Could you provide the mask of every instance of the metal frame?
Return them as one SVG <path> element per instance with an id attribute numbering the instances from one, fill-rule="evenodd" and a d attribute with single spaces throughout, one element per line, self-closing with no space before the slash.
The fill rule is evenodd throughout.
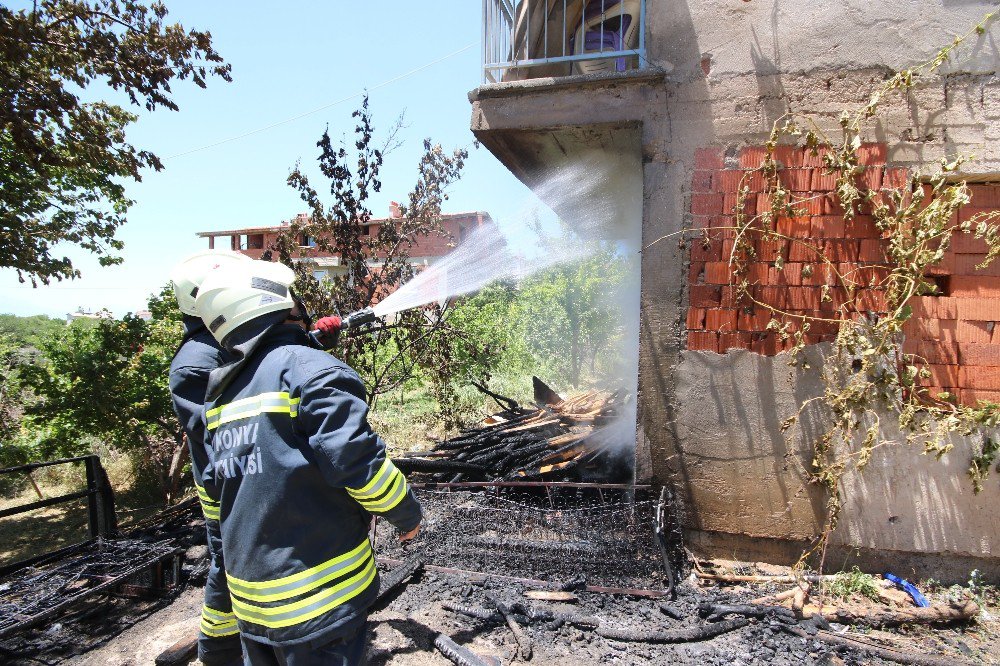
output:
<path id="1" fill-rule="evenodd" d="M 482 83 L 497 83 L 501 81 L 505 72 L 517 68 L 527 68 L 550 64 L 570 63 L 582 61 L 612 59 L 635 56 L 639 58 L 638 69 L 647 67 L 645 38 L 646 26 L 646 0 L 640 0 L 638 48 L 634 49 L 604 50 L 603 42 L 604 28 L 601 24 L 601 50 L 596 53 L 567 54 L 570 35 L 567 29 L 567 7 L 576 0 L 562 0 L 562 10 L 563 36 L 561 53 L 553 55 L 548 54 L 548 20 L 545 20 L 543 32 L 543 53 L 532 58 L 531 49 L 531 4 L 538 2 L 545 3 L 547 11 L 549 0 L 517 0 L 525 5 L 525 22 L 524 59 L 517 59 L 518 45 L 515 41 L 515 19 L 517 15 L 515 0 L 483 0 Z M 582 7 L 580 28 L 585 26 L 587 0 L 580 0 Z M 619 17 L 624 17 L 624 2 L 619 2 Z M 601 15 L 605 14 L 605 3 L 613 0 L 602 0 Z M 615 14 L 612 8 L 611 17 Z"/>
<path id="2" fill-rule="evenodd" d="M 88 505 L 88 522 L 90 539 L 115 535 L 118 530 L 113 491 L 105 471 L 97 454 L 35 463 L 0 469 L 0 475 L 20 473 L 28 474 L 37 469 L 51 466 L 81 462 L 85 463 L 87 489 L 0 510 L 0 519 L 33 511 L 50 506 L 86 498 Z M 50 554 L 40 556 L 3 566 L 1 570 L 7 572 L 16 570 Z"/>

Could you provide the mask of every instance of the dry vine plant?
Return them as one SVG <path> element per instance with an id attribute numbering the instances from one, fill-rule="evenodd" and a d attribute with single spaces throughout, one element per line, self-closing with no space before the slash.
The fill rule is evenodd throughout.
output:
<path id="1" fill-rule="evenodd" d="M 839 115 L 839 132 L 827 133 L 810 117 L 790 112 L 774 123 L 761 167 L 745 172 L 736 199 L 733 250 L 728 258 L 733 286 L 739 298 L 771 313 L 768 329 L 792 344 L 789 364 L 810 370 L 803 351 L 811 327 L 839 327 L 833 352 L 819 369 L 824 393 L 804 402 L 782 428 L 788 433 L 810 405 L 829 411 L 829 426 L 814 440 L 810 479 L 828 492 L 827 511 L 821 532 L 801 556 L 799 566 L 818 553 L 821 571 L 826 549 L 842 510 L 841 480 L 848 469 L 864 470 L 876 448 L 899 442 L 885 435 L 883 425 L 897 426 L 905 443 L 922 445 L 923 452 L 941 457 L 952 448 L 951 435 L 975 436 L 977 448 L 968 472 L 978 493 L 1000 448 L 987 431 L 1000 423 L 1000 405 L 981 402 L 975 407 L 958 405 L 949 394 L 932 394 L 918 382 L 931 376 L 922 358 L 902 353 L 903 326 L 913 315 L 913 298 L 937 293 L 937 286 L 927 272 L 944 258 L 955 234 L 969 234 L 984 241 L 989 250 L 978 269 L 990 264 L 1000 253 L 1000 212 L 981 213 L 961 223 L 957 211 L 970 201 L 969 189 L 958 176 L 966 157 L 943 161 L 938 172 L 927 177 L 914 173 L 903 188 L 871 190 L 858 185 L 865 169 L 859 157 L 863 133 L 891 92 L 904 94 L 947 62 L 955 49 L 972 35 L 983 35 L 996 13 L 987 14 L 968 34 L 957 38 L 926 63 L 896 73 L 883 84 L 860 110 Z M 862 212 L 872 215 L 885 247 L 885 266 L 845 268 L 825 254 L 821 243 L 778 233 L 778 218 L 802 216 L 811 197 L 789 191 L 779 179 L 781 157 L 793 142 L 822 160 L 825 173 L 836 178 L 835 195 L 846 223 Z M 802 274 L 824 271 L 822 300 L 830 314 L 816 317 L 780 309 L 756 295 L 746 269 L 768 242 L 777 252 L 772 266 L 782 271 L 790 246 L 800 243 L 813 258 Z M 762 178 L 770 210 L 748 213 L 749 178 Z M 886 304 L 877 315 L 858 301 L 859 291 L 882 290 Z M 893 423 L 882 423 L 891 415 Z"/>

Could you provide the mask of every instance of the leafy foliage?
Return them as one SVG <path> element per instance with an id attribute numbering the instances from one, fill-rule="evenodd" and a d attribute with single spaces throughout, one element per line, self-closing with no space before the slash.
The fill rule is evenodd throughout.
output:
<path id="1" fill-rule="evenodd" d="M 172 300 L 166 288 L 150 305 L 158 304 L 158 316 L 147 322 L 133 315 L 127 315 L 121 319 L 102 319 L 96 326 L 87 328 L 71 326 L 43 341 L 44 362 L 24 369 L 24 383 L 37 395 L 37 402 L 27 407 L 26 424 L 37 434 L 37 453 L 43 458 L 77 455 L 87 452 L 87 440 L 93 437 L 118 450 L 135 454 L 137 459 L 152 467 L 161 485 L 161 492 L 168 501 L 176 496 L 183 455 L 183 432 L 173 413 L 168 383 L 169 366 L 182 335 L 179 319 L 165 307 Z"/>
<path id="2" fill-rule="evenodd" d="M 38 347 L 42 339 L 65 328 L 65 320 L 51 318 L 46 315 L 38 315 L 23 317 L 10 314 L 0 314 L 0 334 L 6 334 L 10 336 L 13 342 L 19 345 Z"/>
<path id="3" fill-rule="evenodd" d="M 97 81 L 126 94 L 132 104 L 151 110 L 161 107 L 177 111 L 170 84 L 187 78 L 202 88 L 211 74 L 230 81 L 230 68 L 213 48 L 210 33 L 164 22 L 168 12 L 163 2 L 146 3 L 133 0 L 38 0 L 30 10 L 15 11 L 0 5 L 0 174 L 0 267 L 14 267 L 21 281 L 30 280 L 33 285 L 80 276 L 70 259 L 53 255 L 56 243 L 75 243 L 99 256 L 102 265 L 121 263 L 114 252 L 124 247 L 114 236 L 132 202 L 126 197 L 123 181 L 139 180 L 142 168 L 162 169 L 162 163 L 153 153 L 135 148 L 126 141 L 125 130 L 138 116 L 113 103 L 80 101 L 80 93 Z"/>
<path id="4" fill-rule="evenodd" d="M 831 581 L 825 584 L 825 591 L 836 598 L 849 599 L 853 596 L 862 596 L 877 602 L 881 600 L 880 588 L 876 578 L 861 571 L 858 567 L 854 566 L 851 571 L 837 573 Z"/>
<path id="5" fill-rule="evenodd" d="M 415 274 L 409 253 L 419 239 L 434 236 L 448 237 L 441 223 L 441 209 L 448 187 L 459 178 L 468 154 L 464 149 L 447 153 L 439 146 L 425 140 L 416 183 L 400 211 L 400 216 L 370 232 L 369 224 L 374 217 L 367 202 L 372 195 L 381 191 L 380 173 L 387 148 L 393 146 L 395 131 L 380 148 L 377 144 L 367 98 L 355 113 L 354 155 L 344 146 L 335 146 L 327 130 L 319 141 L 319 166 L 332 199 L 326 202 L 299 167 L 287 179 L 309 207 L 309 217 L 293 220 L 264 256 L 274 257 L 296 270 L 296 290 L 311 311 L 323 314 L 338 312 L 348 313 L 374 305 Z M 485 350 L 475 340 L 446 325 L 450 304 L 402 313 L 392 324 L 358 335 L 344 337 L 335 353 L 357 370 L 365 382 L 371 403 L 380 395 L 393 390 L 422 373 L 444 392 L 449 379 L 470 356 L 483 356 Z M 314 239 L 316 249 L 338 255 L 345 272 L 321 283 L 312 274 L 309 248 L 299 247 L 302 236 Z"/>
<path id="6" fill-rule="evenodd" d="M 855 113 L 843 112 L 839 119 L 839 133 L 828 133 L 811 117 L 791 113 L 775 122 L 759 172 L 764 178 L 771 209 L 755 214 L 746 212 L 750 188 L 741 185 L 736 204 L 735 248 L 730 261 L 738 296 L 772 313 L 770 328 L 786 339 L 792 337 L 791 363 L 807 371 L 812 369 L 801 353 L 811 324 L 835 322 L 839 327 L 833 355 L 819 371 L 825 383 L 822 395 L 804 402 L 783 427 L 790 428 L 807 408 L 821 404 L 831 416 L 830 426 L 814 438 L 811 480 L 828 491 L 828 514 L 820 534 L 799 562 L 819 551 L 821 568 L 830 536 L 837 525 L 842 505 L 841 480 L 848 469 L 864 470 L 876 448 L 897 443 L 883 434 L 883 417 L 890 414 L 906 440 L 939 457 L 951 450 L 951 434 L 983 437 L 983 430 L 1000 424 L 997 405 L 982 403 L 973 407 L 956 405 L 947 395 L 931 395 L 916 380 L 927 375 L 923 359 L 902 354 L 903 325 L 913 316 L 912 298 L 938 292 L 928 270 L 943 259 L 954 237 L 963 233 L 984 241 L 989 250 L 980 268 L 1000 257 L 1000 217 L 996 212 L 982 213 L 962 222 L 956 212 L 971 201 L 965 182 L 955 178 L 966 159 L 943 160 L 937 173 L 925 177 L 916 173 L 903 189 L 885 191 L 862 190 L 856 183 L 863 170 L 858 154 L 867 124 L 878 115 L 881 103 L 892 92 L 905 92 L 923 78 L 937 71 L 970 35 L 983 33 L 996 14 L 991 12 L 965 36 L 959 37 L 924 64 L 897 72 L 872 94 L 868 103 Z M 836 177 L 836 197 L 845 220 L 850 221 L 862 206 L 871 209 L 876 224 L 887 244 L 884 278 L 865 279 L 839 270 L 841 266 L 808 240 L 784 236 L 775 230 L 777 218 L 803 215 L 808 199 L 784 188 L 778 176 L 779 165 L 775 156 L 781 140 L 802 141 L 814 157 L 821 156 L 827 173 Z M 834 316 L 819 317 L 790 312 L 755 298 L 744 270 L 755 253 L 752 240 L 758 238 L 785 244 L 803 243 L 821 266 L 850 297 Z M 860 315 L 850 309 L 854 295 L 861 287 L 885 290 L 888 316 Z M 998 452 L 994 440 L 985 438 L 970 464 L 969 472 L 977 492 Z M 830 285 L 823 288 L 823 302 L 831 302 Z M 791 319 L 799 323 L 796 333 L 789 333 Z M 781 256 L 773 265 L 782 271 Z"/>

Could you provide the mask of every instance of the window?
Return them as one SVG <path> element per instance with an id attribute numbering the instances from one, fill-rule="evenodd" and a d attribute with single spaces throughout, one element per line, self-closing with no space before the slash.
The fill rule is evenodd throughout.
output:
<path id="1" fill-rule="evenodd" d="M 300 247 L 316 247 L 316 239 L 306 234 L 302 234 L 300 241 Z"/>
<path id="2" fill-rule="evenodd" d="M 321 281 L 325 280 L 328 276 L 328 271 L 321 269 L 317 269 L 312 271 L 312 275 L 316 280 Z"/>

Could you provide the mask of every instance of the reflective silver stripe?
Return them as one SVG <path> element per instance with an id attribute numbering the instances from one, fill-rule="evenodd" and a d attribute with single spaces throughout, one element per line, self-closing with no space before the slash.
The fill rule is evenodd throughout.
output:
<path id="1" fill-rule="evenodd" d="M 255 607 L 243 602 L 237 597 L 233 598 L 234 611 L 240 620 L 271 628 L 280 628 L 302 623 L 330 611 L 365 591 L 375 579 L 377 572 L 373 558 L 369 558 L 366 566 L 349 578 L 329 588 L 324 589 L 297 602 L 271 607 Z"/>
<path id="2" fill-rule="evenodd" d="M 408 483 L 405 478 L 401 473 L 397 472 L 397 478 L 392 490 L 385 499 L 372 503 L 362 503 L 363 507 L 370 512 L 375 513 L 382 513 L 390 510 L 399 504 L 404 498 L 409 489 Z"/>
<path id="3" fill-rule="evenodd" d="M 278 601 L 305 594 L 326 583 L 343 576 L 360 566 L 367 559 L 373 557 L 370 543 L 366 537 L 363 542 L 349 552 L 298 573 L 272 581 L 256 582 L 240 580 L 229 573 L 227 578 L 230 591 L 242 598 L 251 601 L 263 602 Z"/>
<path id="4" fill-rule="evenodd" d="M 242 399 L 206 411 L 206 426 L 210 431 L 225 423 L 258 415 L 262 413 L 286 413 L 293 417 L 297 415 L 300 398 L 291 398 L 288 392 L 270 392 Z"/>
<path id="5" fill-rule="evenodd" d="M 235 613 L 218 611 L 207 606 L 202 607 L 201 631 L 207 636 L 212 637 L 221 637 L 235 634 L 239 631 L 237 626 Z"/>

